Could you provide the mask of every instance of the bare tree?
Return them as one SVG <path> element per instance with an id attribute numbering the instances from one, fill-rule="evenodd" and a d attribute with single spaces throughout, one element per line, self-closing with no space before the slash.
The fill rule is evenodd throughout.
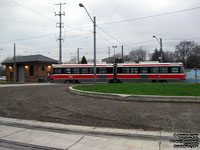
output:
<path id="1" fill-rule="evenodd" d="M 145 61 L 146 59 L 146 50 L 145 50 L 141 47 L 135 50 L 130 51 L 129 56 L 130 60 L 133 61 L 137 62 L 138 63 L 140 61 Z"/>
<path id="2" fill-rule="evenodd" d="M 117 54 L 114 55 L 114 53 L 109 59 L 109 57 L 102 59 L 102 62 L 111 63 L 115 63 L 113 62 L 119 63 L 123 63 L 125 61 L 130 61 L 129 55 L 124 55 L 123 57 L 123 61 L 122 58 L 122 54 L 121 53 L 117 53 Z M 116 61 L 114 61 L 115 58 Z"/>
<path id="3" fill-rule="evenodd" d="M 186 64 L 187 62 L 187 67 L 190 68 L 196 68 L 200 67 L 200 45 L 196 45 L 195 48 L 193 48 L 189 56 L 188 57 L 187 61 Z"/>
<path id="4" fill-rule="evenodd" d="M 164 62 L 177 62 L 177 58 L 175 52 L 164 52 L 163 54 L 163 58 Z"/>
<path id="5" fill-rule="evenodd" d="M 68 63 L 73 64 L 77 63 L 77 61 L 76 57 L 71 57 L 69 61 L 68 62 L 64 62 L 64 63 Z"/>
<path id="6" fill-rule="evenodd" d="M 176 50 L 175 51 L 178 61 L 180 61 L 185 65 L 183 66 L 187 67 L 187 63 L 186 63 L 188 58 L 190 55 L 192 51 L 193 48 L 194 50 L 195 46 L 195 42 L 193 41 L 184 41 L 180 42 L 176 47 Z"/>

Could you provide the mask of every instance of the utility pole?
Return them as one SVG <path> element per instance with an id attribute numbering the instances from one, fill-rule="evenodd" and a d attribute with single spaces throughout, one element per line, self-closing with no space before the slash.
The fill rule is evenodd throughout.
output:
<path id="1" fill-rule="evenodd" d="M 93 17 L 93 21 L 94 33 L 93 31 L 94 35 L 94 84 L 96 84 L 96 16 Z"/>
<path id="2" fill-rule="evenodd" d="M 13 69 L 14 73 L 14 84 L 16 81 L 16 46 L 14 42 L 14 71 Z"/>
<path id="3" fill-rule="evenodd" d="M 79 50 L 83 48 L 77 48 L 77 64 L 79 64 Z"/>
<path id="4" fill-rule="evenodd" d="M 62 12 L 62 5 L 65 5 L 67 3 L 61 3 L 61 2 L 58 4 L 54 4 L 56 5 L 60 5 L 60 10 L 58 14 L 55 12 L 55 16 L 59 16 L 59 23 L 56 24 L 58 24 L 59 32 L 59 40 L 58 38 L 59 44 L 59 62 L 61 65 L 62 61 L 62 39 L 63 41 L 62 36 L 62 28 L 64 27 L 62 21 L 62 16 L 66 15 L 65 14 L 65 12 L 62 13 L 61 10 Z"/>
<path id="5" fill-rule="evenodd" d="M 124 62 L 124 56 L 123 49 L 123 45 L 121 46 L 122 52 L 122 62 Z"/>
<path id="6" fill-rule="evenodd" d="M 109 57 L 109 63 L 110 61 L 110 47 L 108 47 L 108 51 Z"/>
<path id="7" fill-rule="evenodd" d="M 114 49 L 114 64 L 116 63 L 115 52 L 115 48 L 116 50 L 117 46 L 112 46 Z"/>
<path id="8" fill-rule="evenodd" d="M 163 63 L 163 52 L 162 45 L 163 47 L 162 42 L 162 38 L 160 38 L 160 47 L 161 59 L 161 63 Z"/>
<path id="9" fill-rule="evenodd" d="M 154 38 L 159 42 L 160 46 L 160 63 L 163 63 L 163 50 L 162 46 L 163 46 L 162 42 L 162 38 L 158 39 L 154 34 L 153 37 Z"/>

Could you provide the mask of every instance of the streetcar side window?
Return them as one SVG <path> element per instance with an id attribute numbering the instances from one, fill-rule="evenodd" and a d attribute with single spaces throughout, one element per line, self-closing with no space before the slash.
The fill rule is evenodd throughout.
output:
<path id="1" fill-rule="evenodd" d="M 72 68 L 72 74 L 80 74 L 80 68 Z"/>
<path id="2" fill-rule="evenodd" d="M 151 73 L 158 73 L 158 67 L 151 67 L 150 70 Z"/>
<path id="3" fill-rule="evenodd" d="M 122 67 L 118 67 L 117 69 L 117 73 L 121 74 L 122 72 Z M 113 67 L 112 69 L 112 74 L 113 72 Z"/>
<path id="4" fill-rule="evenodd" d="M 136 74 L 139 73 L 139 68 L 133 67 L 131 68 L 130 69 L 130 73 L 134 74 L 135 72 Z"/>
<path id="5" fill-rule="evenodd" d="M 113 74 L 113 68 L 109 67 L 110 68 L 106 68 L 106 72 L 109 74 Z"/>
<path id="6" fill-rule="evenodd" d="M 99 74 L 106 74 L 107 72 L 106 73 L 106 68 L 99 68 Z"/>
<path id="7" fill-rule="evenodd" d="M 169 71 L 168 72 L 168 67 L 160 67 L 159 69 L 159 73 L 168 73 Z"/>
<path id="8" fill-rule="evenodd" d="M 61 74 L 62 72 L 61 68 L 54 68 L 53 70 L 53 74 Z"/>
<path id="9" fill-rule="evenodd" d="M 94 72 L 94 68 L 89 68 L 89 74 L 93 74 Z"/>
<path id="10" fill-rule="evenodd" d="M 88 74 L 88 68 L 81 68 L 81 74 Z"/>
<path id="11" fill-rule="evenodd" d="M 131 73 L 130 72 L 130 68 L 126 67 L 122 68 L 122 73 L 127 74 Z"/>
<path id="12" fill-rule="evenodd" d="M 71 68 L 64 68 L 63 72 L 65 73 L 63 74 L 71 74 Z"/>
<path id="13" fill-rule="evenodd" d="M 140 73 L 148 73 L 148 68 L 146 67 L 141 67 L 140 69 Z"/>

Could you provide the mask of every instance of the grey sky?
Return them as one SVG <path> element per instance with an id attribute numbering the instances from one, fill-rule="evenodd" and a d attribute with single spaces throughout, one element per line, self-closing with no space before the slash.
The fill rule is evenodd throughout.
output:
<path id="1" fill-rule="evenodd" d="M 63 48 L 63 61 L 67 61 L 72 57 L 76 57 L 77 48 L 82 48 L 80 51 L 80 56 L 86 55 L 87 60 L 89 58 L 93 58 L 93 30 L 92 23 L 84 9 L 78 6 L 79 3 L 83 3 L 91 15 L 97 17 L 97 24 L 99 24 L 97 30 L 97 58 L 100 59 L 108 57 L 108 47 L 117 46 L 116 52 L 121 52 L 121 45 L 124 44 L 124 53 L 127 54 L 133 49 L 142 46 L 146 49 L 148 53 L 152 53 L 155 48 L 159 48 L 159 43 L 151 37 L 155 35 L 159 38 L 163 38 L 164 51 L 173 51 L 175 45 L 179 43 L 182 39 L 193 40 L 199 43 L 200 41 L 200 33 L 199 29 L 200 23 L 200 9 L 162 16 L 138 20 L 134 20 L 120 23 L 107 24 L 103 25 L 101 24 L 112 22 L 149 16 L 192 8 L 196 7 L 200 7 L 200 0 L 108 0 L 61 0 L 67 4 L 62 8 L 66 15 L 62 18 L 65 26 L 63 35 L 64 39 Z M 58 43 L 56 40 L 58 37 L 58 28 L 56 28 L 56 23 L 58 20 L 54 13 L 59 11 L 59 7 L 53 4 L 61 2 L 57 0 L 0 0 L 0 61 L 13 56 L 13 44 L 15 41 L 17 48 L 17 55 L 21 55 L 42 54 L 58 60 Z M 111 47 L 111 54 L 113 54 L 113 50 Z M 148 41 L 150 42 L 143 43 L 143 42 Z"/>

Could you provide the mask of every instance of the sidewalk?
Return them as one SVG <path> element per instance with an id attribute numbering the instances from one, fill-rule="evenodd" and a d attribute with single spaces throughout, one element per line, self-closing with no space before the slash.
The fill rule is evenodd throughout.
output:
<path id="1" fill-rule="evenodd" d="M 30 149 L 35 150 L 173 150 L 178 149 L 173 147 L 174 143 L 170 143 L 169 140 L 173 138 L 174 133 L 166 132 L 153 131 L 133 130 L 103 128 L 83 126 L 67 125 L 52 123 L 14 119 L 0 117 L 0 150 L 15 150 L 13 149 L 22 150 L 26 150 Z M 186 150 L 190 148 L 178 148 L 180 150 Z M 200 150 L 200 148 L 194 148 L 191 150 Z"/>
<path id="2" fill-rule="evenodd" d="M 48 85 L 59 85 L 61 84 L 50 83 L 46 82 L 48 83 L 24 83 L 10 84 L 0 84 L 0 87 L 13 87 L 26 86 L 35 86 Z"/>

